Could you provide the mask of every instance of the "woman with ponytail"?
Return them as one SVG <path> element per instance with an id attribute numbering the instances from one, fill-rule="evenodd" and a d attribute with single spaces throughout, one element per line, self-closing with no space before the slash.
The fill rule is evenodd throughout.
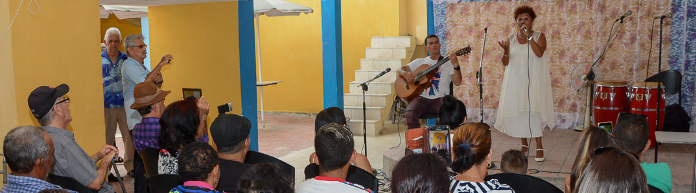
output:
<path id="1" fill-rule="evenodd" d="M 447 125 L 453 130 L 462 125 L 467 121 L 467 116 L 466 107 L 463 102 L 450 95 L 448 95 L 443 98 L 443 103 L 439 110 L 439 125 Z"/>
<path id="2" fill-rule="evenodd" d="M 495 179 L 484 181 L 484 179 L 487 175 L 487 165 L 491 163 L 492 159 L 491 138 L 491 133 L 490 126 L 484 123 L 466 123 L 458 128 L 453 137 L 453 160 L 451 166 L 452 170 L 457 173 L 450 185 L 450 189 L 452 193 L 493 193 L 514 192 L 511 187 L 505 184 L 501 184 Z"/>

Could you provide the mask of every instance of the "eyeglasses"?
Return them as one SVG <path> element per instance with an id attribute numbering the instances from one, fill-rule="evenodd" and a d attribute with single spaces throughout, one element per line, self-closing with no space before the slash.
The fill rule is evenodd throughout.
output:
<path id="1" fill-rule="evenodd" d="M 601 147 L 594 150 L 592 157 L 594 157 L 600 154 L 611 151 L 616 151 L 623 154 L 629 154 L 636 158 L 638 160 L 640 160 L 640 158 L 635 154 L 619 148 L 610 146 L 604 146 L 606 147 Z"/>
<path id="2" fill-rule="evenodd" d="M 57 105 L 64 102 L 70 103 L 70 99 L 67 97 L 64 98 L 64 99 L 54 104 L 55 105 Z"/>
<path id="3" fill-rule="evenodd" d="M 107 40 L 107 43 L 119 43 L 122 41 L 120 40 Z"/>
<path id="4" fill-rule="evenodd" d="M 147 45 L 145 44 L 138 46 L 130 46 L 132 47 L 136 47 L 142 49 L 147 48 Z"/>

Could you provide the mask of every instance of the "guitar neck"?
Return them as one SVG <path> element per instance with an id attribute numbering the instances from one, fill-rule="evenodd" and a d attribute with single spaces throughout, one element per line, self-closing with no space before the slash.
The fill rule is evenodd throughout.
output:
<path id="1" fill-rule="evenodd" d="M 418 78 L 421 78 L 427 74 L 428 74 L 432 71 L 438 68 L 445 63 L 449 61 L 450 61 L 449 57 L 445 57 L 444 59 L 440 60 L 435 64 L 431 66 L 425 70 L 419 73 Z"/>

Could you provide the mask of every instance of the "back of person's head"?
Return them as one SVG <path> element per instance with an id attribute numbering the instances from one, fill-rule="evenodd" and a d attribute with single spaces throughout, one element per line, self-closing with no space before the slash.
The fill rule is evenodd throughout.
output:
<path id="1" fill-rule="evenodd" d="M 218 164 L 218 155 L 214 148 L 208 144 L 204 142 L 194 142 L 184 147 L 180 153 L 177 159 L 178 163 L 178 174 L 183 181 L 205 181 Z"/>
<path id="2" fill-rule="evenodd" d="M 593 158 L 578 179 L 577 185 L 573 191 L 575 193 L 617 192 L 644 193 L 649 193 L 645 174 L 637 158 L 634 154 L 623 149 L 611 147 L 595 149 Z"/>
<path id="3" fill-rule="evenodd" d="M 279 166 L 273 163 L 258 163 L 246 170 L 239 180 L 237 187 L 237 193 L 293 193 L 294 189 L 292 185 L 291 179 L 282 172 Z"/>
<path id="4" fill-rule="evenodd" d="M 19 126 L 9 131 L 5 137 L 3 148 L 4 156 L 12 172 L 19 174 L 25 174 L 30 173 L 35 166 L 36 160 L 40 158 L 44 158 L 46 164 L 50 164 L 50 148 L 47 142 L 44 138 L 44 134 L 45 132 L 43 128 L 35 126 Z M 49 165 L 44 167 L 50 167 Z"/>
<path id="5" fill-rule="evenodd" d="M 322 127 L 321 127 L 315 136 L 314 144 L 321 171 L 327 172 L 342 168 L 348 164 L 354 152 L 354 141 L 352 132 L 344 126 L 336 123 L 331 123 Z"/>
<path id="6" fill-rule="evenodd" d="M 197 104 L 197 99 L 193 97 L 190 97 L 183 100 L 177 101 L 170 104 L 166 107 L 159 121 L 161 128 L 158 139 L 158 143 L 161 148 L 165 149 L 174 155 L 182 147 L 197 140 L 195 138 L 198 133 L 198 127 L 200 123 L 200 113 Z"/>
<path id="7" fill-rule="evenodd" d="M 515 149 L 511 149 L 503 153 L 501 160 L 501 172 L 504 173 L 510 173 L 527 174 L 528 163 L 528 159 L 522 151 Z"/>
<path id="8" fill-rule="evenodd" d="M 577 153 L 571 171 L 570 177 L 571 189 L 575 187 L 575 184 L 577 179 L 590 161 L 592 152 L 596 149 L 602 147 L 621 147 L 620 143 L 606 132 L 605 130 L 594 126 L 590 126 L 582 131 L 580 141 L 579 139 Z"/>
<path id="9" fill-rule="evenodd" d="M 466 123 L 458 128 L 454 135 L 453 139 L 454 160 L 451 165 L 454 172 L 461 173 L 468 170 L 475 165 L 483 163 L 487 158 L 491 150 L 491 135 L 490 126 L 485 123 Z"/>
<path id="10" fill-rule="evenodd" d="M 316 117 L 315 122 L 315 134 L 319 129 L 325 125 L 332 123 L 336 123 L 340 125 L 345 125 L 347 122 L 344 112 L 344 111 L 337 107 L 329 107 L 319 112 Z"/>
<path id="11" fill-rule="evenodd" d="M 422 154 L 413 154 L 403 157 L 397 164 L 392 171 L 392 179 L 390 187 L 392 192 L 397 193 L 447 193 L 449 190 L 449 183 L 450 185 L 449 175 L 446 164 L 436 154 L 424 153 Z"/>
<path id="12" fill-rule="evenodd" d="M 648 142 L 649 138 L 649 128 L 648 123 L 643 115 L 630 113 L 620 114 L 617 120 L 615 127 L 613 129 L 612 133 L 621 143 L 625 148 L 635 154 L 640 154 L 643 150 Z"/>
<path id="13" fill-rule="evenodd" d="M 220 114 L 211 124 L 210 129 L 210 133 L 217 147 L 217 151 L 220 153 L 234 154 L 246 149 L 245 148 L 245 142 L 249 137 L 251 126 L 251 122 L 245 117 L 233 114 Z"/>
<path id="14" fill-rule="evenodd" d="M 462 124 L 467 116 L 466 107 L 463 102 L 450 95 L 448 95 L 443 98 L 443 103 L 439 110 L 439 125 L 448 125 L 452 129 L 456 128 Z"/>

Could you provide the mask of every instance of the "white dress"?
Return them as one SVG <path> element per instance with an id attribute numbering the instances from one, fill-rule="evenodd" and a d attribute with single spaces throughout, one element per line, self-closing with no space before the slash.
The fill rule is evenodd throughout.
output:
<path id="1" fill-rule="evenodd" d="M 541 58 L 536 56 L 529 46 L 518 42 L 517 33 L 509 36 L 508 40 L 510 44 L 509 62 L 505 69 L 499 105 L 497 111 L 497 117 L 494 127 L 510 136 L 520 138 L 541 137 L 543 128 L 547 126 L 553 130 L 555 124 L 553 108 L 553 101 L 549 67 L 547 61 L 548 49 Z M 534 41 L 537 42 L 542 32 L 534 32 L 533 37 Z"/>

